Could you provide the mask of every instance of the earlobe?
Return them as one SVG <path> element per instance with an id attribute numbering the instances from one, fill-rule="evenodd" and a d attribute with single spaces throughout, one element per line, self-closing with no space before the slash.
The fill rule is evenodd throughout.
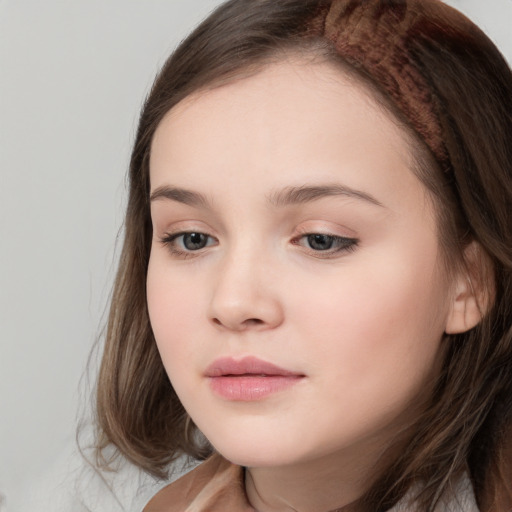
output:
<path id="1" fill-rule="evenodd" d="M 490 308 L 494 299 L 494 284 L 492 266 L 489 258 L 478 243 L 473 240 L 464 251 L 464 262 L 463 269 L 457 274 L 451 306 L 448 316 L 445 329 L 446 334 L 458 334 L 468 331 L 477 325 Z"/>

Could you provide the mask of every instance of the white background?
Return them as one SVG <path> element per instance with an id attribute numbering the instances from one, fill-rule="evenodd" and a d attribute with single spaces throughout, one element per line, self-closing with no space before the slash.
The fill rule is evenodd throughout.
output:
<path id="1" fill-rule="evenodd" d="M 139 109 L 159 66 L 179 40 L 217 4 L 217 0 L 0 0 L 0 415 L 0 492 L 13 504 L 17 495 L 47 472 L 60 452 L 74 442 L 75 420 L 78 405 L 84 402 L 84 386 L 78 387 L 93 342 L 99 335 L 115 269 L 116 237 L 122 221 L 126 190 L 124 179 Z M 450 0 L 451 4 L 470 15 L 498 45 L 512 63 L 512 0 Z"/>

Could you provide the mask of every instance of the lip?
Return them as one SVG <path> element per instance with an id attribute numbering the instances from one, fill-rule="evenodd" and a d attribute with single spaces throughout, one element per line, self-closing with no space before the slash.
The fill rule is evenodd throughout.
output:
<path id="1" fill-rule="evenodd" d="M 286 389 L 299 382 L 306 375 L 285 369 L 270 363 L 251 356 L 238 360 L 231 358 L 222 358 L 215 361 L 206 369 L 205 374 L 209 381 L 210 387 L 214 393 L 225 399 L 233 401 L 255 401 L 263 399 L 268 396 Z"/>

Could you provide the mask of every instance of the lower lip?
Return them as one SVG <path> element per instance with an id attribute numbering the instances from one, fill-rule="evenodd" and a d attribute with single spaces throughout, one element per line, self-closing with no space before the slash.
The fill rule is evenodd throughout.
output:
<path id="1" fill-rule="evenodd" d="M 211 389 L 218 395 L 228 400 L 235 401 L 256 401 L 291 387 L 300 381 L 302 376 L 289 375 L 285 376 L 278 375 L 260 376 L 243 375 L 239 376 L 230 376 L 210 377 L 209 382 Z"/>

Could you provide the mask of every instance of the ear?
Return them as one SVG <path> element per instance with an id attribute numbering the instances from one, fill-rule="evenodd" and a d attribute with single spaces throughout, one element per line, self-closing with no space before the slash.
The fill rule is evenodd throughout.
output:
<path id="1" fill-rule="evenodd" d="M 494 275 L 490 258 L 475 240 L 464 248 L 463 260 L 460 271 L 457 272 L 454 284 L 454 289 L 451 306 L 447 319 L 445 330 L 446 334 L 457 334 L 465 332 L 476 326 L 488 311 L 493 303 L 495 294 Z"/>

